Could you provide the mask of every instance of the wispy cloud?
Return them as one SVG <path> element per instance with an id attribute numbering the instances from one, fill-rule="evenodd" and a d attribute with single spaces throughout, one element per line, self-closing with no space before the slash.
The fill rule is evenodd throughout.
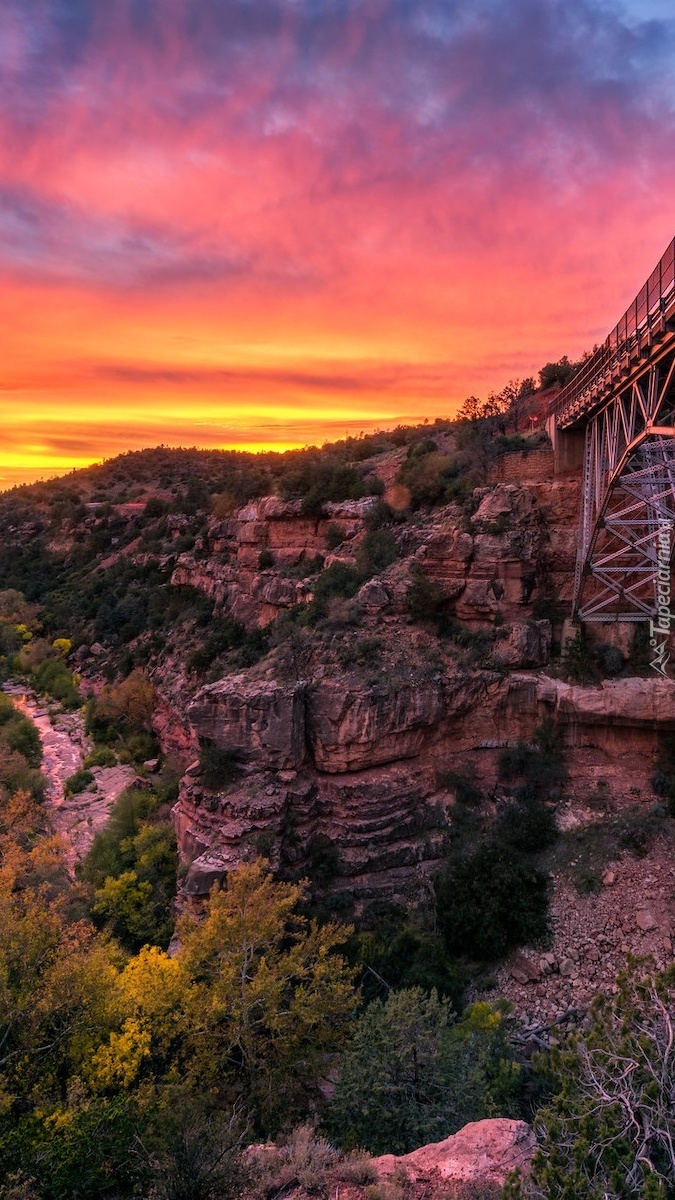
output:
<path id="1" fill-rule="evenodd" d="M 12 348 L 2 369 L 11 383 L 28 364 L 60 358 L 59 387 L 68 363 L 100 363 L 91 380 L 129 389 L 255 389 L 261 404 L 318 394 L 326 420 L 333 404 L 365 387 L 374 399 L 395 393 L 402 407 L 448 404 L 564 353 L 576 354 L 606 333 L 672 236 L 672 191 L 675 181 L 675 11 L 660 0 L 351 0 L 254 0 L 3 0 L 0 18 L 0 312 Z M 208 343 L 204 370 L 173 363 L 167 348 L 175 337 L 197 335 Z"/>

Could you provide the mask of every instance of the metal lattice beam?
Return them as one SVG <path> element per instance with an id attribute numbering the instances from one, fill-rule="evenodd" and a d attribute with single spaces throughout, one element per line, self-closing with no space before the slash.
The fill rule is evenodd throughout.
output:
<path id="1" fill-rule="evenodd" d="M 659 533 L 666 526 L 675 525 L 675 427 L 672 408 L 675 398 L 675 347 L 654 361 L 645 361 L 642 371 L 618 388 L 600 410 L 591 415 L 586 429 L 580 528 L 572 613 L 584 622 L 649 621 L 656 609 Z"/>

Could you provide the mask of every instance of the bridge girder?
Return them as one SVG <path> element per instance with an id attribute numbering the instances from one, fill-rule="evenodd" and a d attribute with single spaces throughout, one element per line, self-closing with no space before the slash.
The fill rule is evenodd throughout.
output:
<path id="1" fill-rule="evenodd" d="M 591 417 L 586 427 L 581 512 L 572 615 L 585 622 L 650 621 L 656 609 L 659 566 L 659 533 L 668 527 L 670 547 L 673 541 L 670 531 L 675 523 L 675 346 L 671 345 L 622 386 L 618 385 L 610 399 Z"/>

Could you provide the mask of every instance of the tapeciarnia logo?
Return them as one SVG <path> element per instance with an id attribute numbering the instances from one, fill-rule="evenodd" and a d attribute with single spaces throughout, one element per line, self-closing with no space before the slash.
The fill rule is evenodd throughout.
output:
<path id="1" fill-rule="evenodd" d="M 667 667 L 670 657 L 669 642 L 673 617 L 671 609 L 671 550 L 673 523 L 665 519 L 661 519 L 657 533 L 657 560 L 658 570 L 656 583 L 657 601 L 657 609 L 654 617 L 650 622 L 650 646 L 652 650 L 651 666 L 658 673 L 668 679 Z"/>

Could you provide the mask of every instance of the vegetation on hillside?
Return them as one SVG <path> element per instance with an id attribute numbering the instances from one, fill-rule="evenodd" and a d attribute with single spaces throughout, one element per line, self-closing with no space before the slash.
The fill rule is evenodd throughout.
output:
<path id="1" fill-rule="evenodd" d="M 130 454 L 65 478 L 0 494 L 0 682 L 11 677 L 35 688 L 54 712 L 82 710 L 94 751 L 66 783 L 70 796 L 85 796 L 97 768 L 132 763 L 136 778 L 119 797 L 72 880 L 46 814 L 40 743 L 34 725 L 0 692 L 0 1200 L 74 1200 L 78 1197 L 160 1200 L 271 1200 L 298 1185 L 318 1196 L 345 1182 L 368 1187 L 367 1200 L 407 1200 L 404 1185 L 376 1186 L 368 1153 L 403 1153 L 488 1115 L 535 1117 L 541 1146 L 531 1183 L 511 1179 L 504 1196 L 531 1195 L 547 1200 L 671 1200 L 675 1193 L 672 1045 L 675 979 L 641 968 L 621 979 L 615 999 L 598 999 L 585 1026 L 532 1064 L 519 1051 L 508 1006 L 474 1002 L 513 947 L 549 944 L 549 871 L 569 848 L 554 815 L 568 778 L 556 727 L 544 721 L 530 742 L 509 743 L 499 754 L 497 785 L 488 792 L 455 765 L 437 773 L 438 804 L 402 820 L 401 838 L 431 845 L 440 868 L 395 903 L 373 900 L 357 912 L 344 881 L 343 849 L 322 832 L 301 847 L 289 813 L 273 873 L 264 830 L 253 855 L 195 907 L 177 913 L 178 854 L 170 817 L 178 774 L 162 754 L 151 724 L 163 672 L 192 686 L 234 670 L 301 679 L 316 665 L 374 688 L 429 685 L 450 665 L 462 685 L 491 661 L 500 628 L 466 629 L 415 557 L 422 513 L 447 504 L 468 524 L 477 488 L 498 456 L 543 445 L 541 436 L 523 436 L 542 402 L 532 380 L 514 381 L 484 402 L 469 397 L 456 420 L 394 430 L 282 455 L 159 449 Z M 254 567 L 305 589 L 304 600 L 262 630 L 248 628 L 226 605 L 171 579 L 179 561 L 199 564 L 213 530 L 225 530 L 235 508 L 274 493 L 309 527 L 325 520 L 325 548 L 279 570 L 275 550 L 255 551 Z M 198 770 L 205 806 L 246 779 L 247 763 L 227 747 L 202 737 Z M 569 645 L 560 667 L 573 679 L 619 676 L 627 664 L 612 646 L 588 648 L 581 639 Z M 408 640 L 384 624 L 362 628 L 366 593 L 397 585 L 402 622 L 416 623 Z M 372 499 L 352 555 L 340 550 L 343 532 L 328 504 Z M 613 845 L 641 854 L 652 827 L 642 812 L 616 818 Z M 652 786 L 670 812 L 675 804 L 675 752 L 665 739 Z M 566 382 L 572 366 L 565 359 L 540 371 L 542 388 Z M 243 1154 L 244 1145 L 275 1137 L 267 1157 Z M 549 615 L 561 609 L 554 593 L 541 593 Z M 78 670 L 97 680 L 93 697 Z M 575 833 L 578 861 L 586 851 L 581 834 Z"/>

